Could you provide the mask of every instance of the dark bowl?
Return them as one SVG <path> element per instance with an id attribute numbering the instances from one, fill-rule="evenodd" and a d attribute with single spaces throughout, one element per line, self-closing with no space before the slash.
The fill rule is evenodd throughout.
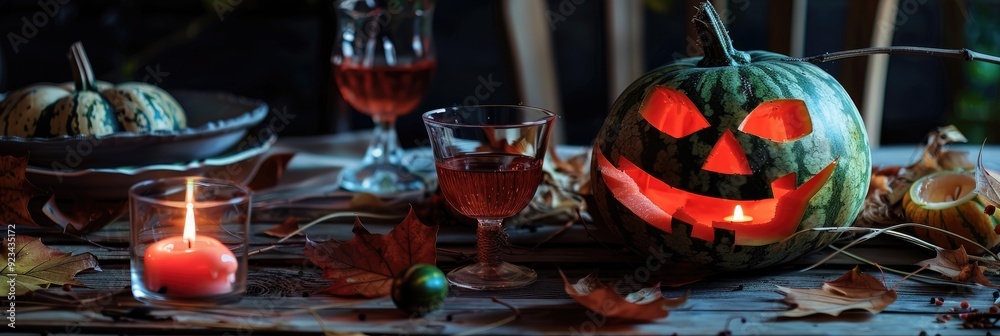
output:
<path id="1" fill-rule="evenodd" d="M 247 184 L 257 173 L 262 162 L 267 159 L 270 150 L 277 137 L 273 132 L 257 132 L 260 127 L 253 127 L 246 136 L 239 139 L 239 143 L 231 146 L 218 156 L 181 163 L 109 168 L 92 168 L 70 171 L 58 171 L 39 167 L 29 166 L 26 171 L 27 180 L 34 186 L 53 193 L 58 199 L 125 200 L 128 196 L 128 189 L 136 183 L 147 180 L 171 177 L 188 176 L 201 176 L 225 179 Z"/>
<path id="2" fill-rule="evenodd" d="M 249 128 L 260 123 L 268 114 L 268 105 L 262 101 L 224 93 L 188 91 L 170 92 L 185 110 L 189 127 L 176 132 L 162 132 L 144 133 L 122 132 L 101 136 L 66 136 L 51 138 L 25 138 L 9 136 L 0 136 L 0 155 L 29 156 L 29 165 L 62 172 L 96 168 L 112 168 L 189 162 L 217 156 L 224 153 L 244 138 Z"/>

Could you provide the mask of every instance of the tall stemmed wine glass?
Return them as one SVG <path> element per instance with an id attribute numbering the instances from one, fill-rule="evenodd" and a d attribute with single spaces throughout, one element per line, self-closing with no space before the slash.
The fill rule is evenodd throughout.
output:
<path id="1" fill-rule="evenodd" d="M 448 281 L 460 287 L 483 290 L 521 287 L 534 282 L 537 276 L 533 269 L 504 262 L 502 258 L 507 236 L 501 224 L 502 220 L 519 212 L 531 201 L 542 178 L 542 162 L 546 152 L 548 135 L 555 115 L 543 109 L 521 106 L 477 106 L 438 109 L 422 114 L 433 151 L 440 188 L 447 202 L 462 214 L 478 220 L 477 241 L 477 263 L 456 269 L 448 273 Z"/>
<path id="2" fill-rule="evenodd" d="M 361 165 L 347 169 L 341 173 L 341 187 L 353 191 L 383 194 L 422 189 L 424 181 L 401 165 L 402 155 L 395 129 L 396 118 L 411 111 L 418 105 L 426 91 L 436 64 L 431 31 L 433 0 L 337 0 L 336 5 L 338 26 L 331 60 L 335 80 L 342 96 L 355 109 L 372 117 L 375 124 L 374 134 Z"/>

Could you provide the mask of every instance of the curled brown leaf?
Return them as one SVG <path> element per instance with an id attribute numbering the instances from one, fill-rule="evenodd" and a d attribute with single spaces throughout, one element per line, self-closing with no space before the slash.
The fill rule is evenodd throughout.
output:
<path id="1" fill-rule="evenodd" d="M 881 281 L 867 274 L 860 272 L 858 268 L 855 268 L 834 281 L 826 282 L 818 289 L 802 289 L 777 286 L 786 296 L 782 301 L 795 308 L 784 312 L 781 316 L 792 317 L 799 317 L 817 314 L 824 314 L 836 316 L 845 311 L 853 309 L 862 309 L 877 314 L 896 301 L 898 295 L 895 290 L 887 288 Z"/>
<path id="2" fill-rule="evenodd" d="M 925 266 L 930 270 L 940 273 L 945 277 L 953 281 L 968 283 L 974 283 L 990 287 L 998 287 L 990 282 L 986 277 L 984 273 L 986 267 L 973 262 L 971 264 L 965 247 L 961 245 L 958 249 L 952 250 L 938 250 L 935 258 L 930 259 L 919 262 L 915 265 L 921 266 Z"/>
<path id="3" fill-rule="evenodd" d="M 290 216 L 281 223 L 274 226 L 265 231 L 264 234 L 270 236 L 278 238 L 285 238 L 298 230 L 299 228 L 298 222 L 295 217 Z"/>
<path id="4" fill-rule="evenodd" d="M 586 308 L 610 318 L 615 319 L 637 321 L 652 321 L 669 316 L 669 309 L 677 307 L 686 302 L 687 296 L 676 298 L 666 298 L 662 295 L 659 284 L 635 292 L 623 297 L 600 281 L 595 274 L 591 274 L 572 285 L 560 269 L 566 292 L 575 300 Z"/>

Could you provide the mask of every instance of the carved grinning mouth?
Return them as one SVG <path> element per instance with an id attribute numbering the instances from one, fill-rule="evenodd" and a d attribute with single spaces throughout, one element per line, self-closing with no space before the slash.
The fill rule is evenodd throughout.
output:
<path id="1" fill-rule="evenodd" d="M 619 157 L 616 168 L 598 149 L 595 154 L 602 175 L 610 191 L 626 207 L 648 223 L 667 233 L 672 233 L 674 218 L 690 226 L 690 237 L 713 242 L 716 229 L 735 231 L 735 245 L 754 246 L 764 245 L 780 241 L 795 232 L 810 200 L 829 179 L 837 163 L 833 161 L 816 174 L 800 185 L 796 185 L 796 173 L 790 173 L 773 181 L 771 185 L 773 197 L 759 200 L 733 200 L 700 195 L 678 189 L 654 177 L 623 157 Z M 753 218 L 750 222 L 735 223 L 724 221 L 724 217 L 731 214 L 736 205 L 740 205 L 746 214 Z"/>

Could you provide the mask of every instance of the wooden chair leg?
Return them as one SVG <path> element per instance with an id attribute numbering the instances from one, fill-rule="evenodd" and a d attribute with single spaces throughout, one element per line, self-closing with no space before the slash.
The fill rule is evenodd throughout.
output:
<path id="1" fill-rule="evenodd" d="M 866 72 L 865 89 L 861 113 L 866 126 L 871 149 L 878 148 L 880 142 L 885 90 L 887 75 L 889 55 L 875 55 L 870 57 Z M 895 28 L 895 21 L 898 8 L 898 0 L 880 0 L 878 6 L 873 27 L 871 47 L 885 47 L 891 45 Z"/>
<path id="2" fill-rule="evenodd" d="M 547 17 L 548 9 L 544 1 L 505 0 L 503 4 L 504 22 L 510 39 L 519 94 L 523 104 L 550 110 L 558 114 L 562 113 L 561 104 L 559 97 L 558 79 L 555 66 L 551 29 Z M 566 142 L 562 124 L 556 120 L 550 138 L 552 144 L 560 144 Z"/>

